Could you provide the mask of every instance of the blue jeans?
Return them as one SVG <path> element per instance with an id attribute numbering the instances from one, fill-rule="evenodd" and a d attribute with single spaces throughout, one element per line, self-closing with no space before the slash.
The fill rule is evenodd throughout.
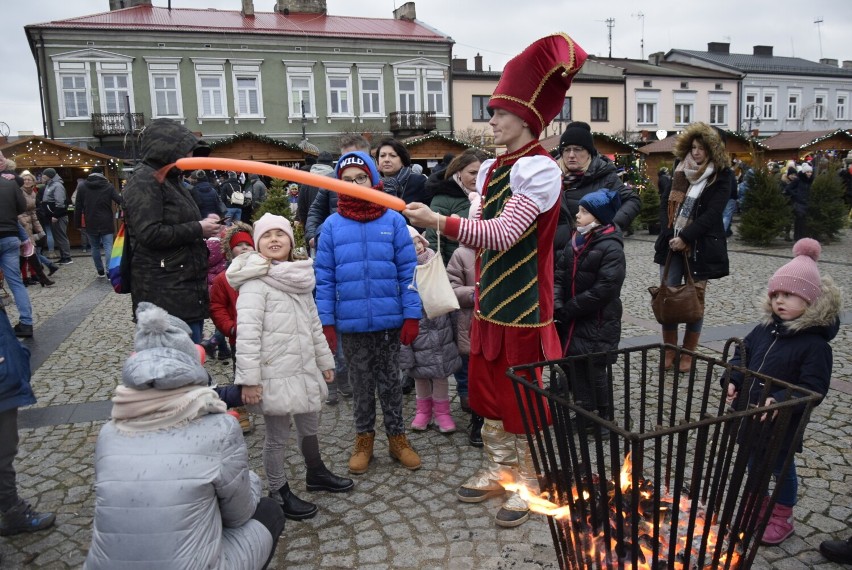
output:
<path id="1" fill-rule="evenodd" d="M 723 212 L 723 219 L 724 229 L 726 233 L 730 230 L 731 225 L 733 216 L 736 210 L 737 204 L 736 200 L 732 199 L 729 199 L 726 204 L 725 208 Z"/>
<path id="2" fill-rule="evenodd" d="M 462 395 L 466 396 L 468 393 L 468 375 L 469 355 L 460 355 L 462 363 L 461 366 L 454 374 L 457 385 L 457 392 L 460 396 Z"/>
<path id="3" fill-rule="evenodd" d="M 241 221 L 242 209 L 237 207 L 227 207 L 225 217 L 232 217 L 231 223 Z M 230 225 L 232 224 L 227 224 Z"/>
<path id="4" fill-rule="evenodd" d="M 95 267 L 99 274 L 105 271 L 105 267 L 109 267 L 113 245 L 113 233 L 91 232 L 86 231 L 91 249 L 91 254 Z M 104 261 L 101 260 L 101 247 L 104 251 Z"/>
<path id="5" fill-rule="evenodd" d="M 779 478 L 786 455 L 782 447 L 772 471 L 776 486 L 778 490 L 776 501 L 779 504 L 791 507 L 796 505 L 797 501 L 798 483 L 797 473 L 794 455 L 789 468 L 783 479 Z M 755 465 L 756 460 L 753 456 L 749 461 L 748 467 L 750 471 L 755 468 L 761 468 Z"/>
<path id="6" fill-rule="evenodd" d="M 673 253 L 670 264 L 667 284 L 671 286 L 685 283 L 683 255 L 679 253 Z M 693 323 L 689 323 L 685 324 L 685 330 L 688 332 L 700 333 L 703 325 L 703 318 Z M 675 324 L 673 325 L 663 325 L 662 330 L 672 330 L 676 331 L 679 325 Z M 664 272 L 664 265 L 660 265 L 660 278 L 662 279 Z"/>
<path id="7" fill-rule="evenodd" d="M 0 267 L 3 271 L 11 293 L 14 299 L 20 318 L 20 323 L 27 325 L 33 325 L 32 306 L 25 286 L 22 279 L 20 267 L 20 250 L 21 240 L 16 236 L 0 238 Z"/>
<path id="8" fill-rule="evenodd" d="M 200 344 L 202 340 L 203 336 L 203 330 L 204 320 L 188 322 L 186 324 L 190 327 L 191 331 L 191 335 L 192 341 L 196 344 Z"/>
<path id="9" fill-rule="evenodd" d="M 46 235 L 47 251 L 52 253 L 54 251 L 55 245 L 53 234 L 50 222 L 48 218 L 48 222 L 45 224 L 43 224 L 43 229 Z"/>

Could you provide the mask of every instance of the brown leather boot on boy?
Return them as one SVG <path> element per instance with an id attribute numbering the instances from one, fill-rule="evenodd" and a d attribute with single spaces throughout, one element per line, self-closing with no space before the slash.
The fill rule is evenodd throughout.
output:
<path id="1" fill-rule="evenodd" d="M 418 455 L 412 448 L 405 434 L 388 435 L 389 445 L 389 452 L 390 456 L 400 462 L 406 468 L 410 470 L 418 470 L 421 466 L 421 461 Z"/>
<path id="2" fill-rule="evenodd" d="M 349 460 L 349 472 L 355 474 L 363 474 L 368 470 L 369 464 L 373 456 L 373 449 L 375 436 L 375 432 L 369 432 L 365 433 L 357 433 L 353 452 Z"/>

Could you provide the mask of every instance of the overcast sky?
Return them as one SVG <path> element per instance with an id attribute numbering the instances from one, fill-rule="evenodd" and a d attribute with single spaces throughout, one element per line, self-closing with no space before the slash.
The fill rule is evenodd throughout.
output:
<path id="1" fill-rule="evenodd" d="M 642 56 L 641 43 L 644 36 L 644 55 L 673 48 L 705 50 L 709 41 L 729 42 L 733 53 L 751 53 L 753 45 L 772 45 L 776 56 L 794 56 L 816 61 L 822 57 L 852 61 L 852 43 L 848 40 L 852 19 L 852 1 L 848 0 L 711 0 L 699 2 L 665 2 L 658 0 L 610 0 L 606 3 L 566 0 L 419 0 L 416 4 L 417 19 L 454 38 L 454 56 L 471 59 L 478 53 L 483 54 L 485 68 L 501 69 L 505 62 L 537 38 L 553 32 L 564 31 L 589 53 L 607 57 L 609 51 L 607 18 L 615 19 L 612 31 L 612 57 L 638 58 Z M 109 9 L 109 0 L 4 0 L 8 5 L 2 14 L 4 87 L 0 92 L 0 121 L 8 124 L 13 135 L 21 130 L 43 134 L 35 63 L 23 30 L 24 25 L 99 13 Z M 402 4 L 401 0 L 327 0 L 328 14 L 373 17 L 392 17 L 393 9 Z M 171 0 L 172 8 L 210 8 L 240 10 L 242 0 Z M 272 11 L 276 0 L 254 0 L 255 11 Z M 168 6 L 168 0 L 152 0 L 155 6 Z"/>

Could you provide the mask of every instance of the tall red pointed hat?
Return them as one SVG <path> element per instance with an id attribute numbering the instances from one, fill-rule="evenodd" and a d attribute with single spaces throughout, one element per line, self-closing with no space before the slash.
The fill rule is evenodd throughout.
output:
<path id="1" fill-rule="evenodd" d="M 535 136 L 539 136 L 541 132 L 559 113 L 563 106 L 564 98 L 573 78 L 580 69 L 587 58 L 587 53 L 565 33 L 558 33 L 540 39 L 533 43 L 506 64 L 497 86 L 489 102 L 489 107 L 503 109 L 523 119 L 529 126 Z"/>

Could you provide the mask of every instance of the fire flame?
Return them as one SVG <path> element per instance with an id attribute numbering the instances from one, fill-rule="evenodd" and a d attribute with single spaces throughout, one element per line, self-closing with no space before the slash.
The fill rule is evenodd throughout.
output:
<path id="1" fill-rule="evenodd" d="M 703 505 L 698 504 L 692 546 L 686 543 L 689 516 L 692 508 L 692 500 L 684 496 L 676 498 L 666 491 L 660 498 L 661 510 L 656 513 L 645 512 L 639 504 L 634 508 L 641 517 L 639 535 L 647 537 L 653 536 L 654 518 L 656 514 L 659 536 L 658 553 L 665 555 L 669 550 L 670 522 L 667 518 L 669 507 L 664 505 L 677 505 L 678 514 L 677 552 L 682 553 L 690 550 L 691 567 L 695 566 L 699 544 L 705 533 L 709 533 L 705 552 L 712 553 L 720 539 L 716 525 L 706 521 Z M 559 505 L 550 500 L 550 494 L 531 489 L 520 480 L 516 480 L 509 474 L 505 474 L 500 483 L 507 491 L 516 492 L 528 504 L 531 511 L 551 517 L 559 521 L 573 522 L 571 506 Z M 600 531 L 598 535 L 587 542 L 590 560 L 606 560 L 606 551 L 604 547 L 604 532 Z M 619 473 L 619 484 L 624 495 L 632 488 L 632 460 L 629 452 L 625 458 Z M 638 543 L 644 558 L 636 567 L 640 570 L 652 570 L 653 550 L 649 540 Z M 654 496 L 644 484 L 639 493 L 642 501 L 650 502 Z M 730 568 L 737 568 L 741 560 L 740 554 L 734 551 Z M 616 539 L 611 532 L 610 551 L 615 552 L 620 550 Z M 573 485 L 571 491 L 573 502 L 579 498 L 579 490 Z M 677 570 L 687 570 L 682 562 L 676 561 L 671 567 Z M 718 561 L 724 565 L 728 559 L 727 548 Z M 615 506 L 610 503 L 610 517 L 614 522 L 616 511 Z M 631 512 L 625 510 L 622 515 L 626 521 L 631 519 Z M 584 489 L 581 493 L 586 500 L 591 498 L 588 490 Z"/>

